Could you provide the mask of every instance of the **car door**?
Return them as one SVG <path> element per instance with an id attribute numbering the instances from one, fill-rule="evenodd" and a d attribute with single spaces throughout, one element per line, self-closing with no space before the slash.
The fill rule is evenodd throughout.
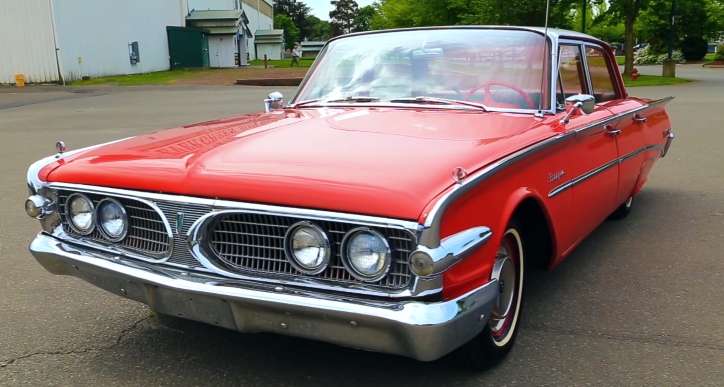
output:
<path id="1" fill-rule="evenodd" d="M 604 106 L 597 105 L 595 109 L 590 115 L 574 114 L 565 127 L 566 132 L 573 132 L 571 142 L 566 149 L 569 159 L 568 169 L 549 194 L 550 198 L 557 195 L 568 189 L 572 190 L 572 210 L 566 226 L 570 231 L 566 243 L 569 249 L 573 247 L 603 221 L 613 211 L 618 185 L 618 155 L 615 136 L 610 132 L 609 121 L 613 116 L 612 112 Z M 567 97 L 577 94 L 589 94 L 589 81 L 586 73 L 582 45 L 575 43 L 569 44 L 562 42 L 561 46 L 557 97 L 559 105 Z"/>
<path id="2" fill-rule="evenodd" d="M 618 187 L 615 197 L 615 204 L 619 205 L 625 202 L 632 194 L 639 179 L 646 155 L 645 149 L 648 120 L 642 108 L 644 104 L 637 100 L 623 97 L 624 93 L 617 85 L 613 60 L 601 46 L 586 44 L 585 48 L 587 69 L 590 76 L 591 88 L 591 93 L 596 99 L 597 106 L 605 107 L 618 119 L 610 123 L 609 130 L 615 138 L 619 160 L 619 176 Z"/>

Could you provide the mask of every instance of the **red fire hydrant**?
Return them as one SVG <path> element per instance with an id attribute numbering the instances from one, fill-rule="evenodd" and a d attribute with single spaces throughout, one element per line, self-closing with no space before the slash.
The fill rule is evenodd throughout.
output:
<path id="1" fill-rule="evenodd" d="M 631 77 L 632 81 L 637 81 L 639 74 L 638 69 L 634 68 L 632 72 Z"/>

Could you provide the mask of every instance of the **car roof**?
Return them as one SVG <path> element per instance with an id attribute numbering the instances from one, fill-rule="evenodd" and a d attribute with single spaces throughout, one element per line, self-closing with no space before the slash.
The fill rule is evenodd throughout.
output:
<path id="1" fill-rule="evenodd" d="M 521 30 L 531 31 L 542 34 L 546 33 L 546 28 L 542 27 L 518 26 L 490 25 L 466 25 L 462 26 L 438 26 L 422 27 L 402 28 L 359 32 L 342 35 L 329 40 L 331 41 L 355 36 L 404 31 L 424 30 L 447 29 L 482 29 Z M 588 40 L 602 42 L 600 39 L 590 35 L 575 31 L 556 28 L 548 28 L 547 33 L 549 37 L 556 40 L 560 38 L 568 38 Z"/>

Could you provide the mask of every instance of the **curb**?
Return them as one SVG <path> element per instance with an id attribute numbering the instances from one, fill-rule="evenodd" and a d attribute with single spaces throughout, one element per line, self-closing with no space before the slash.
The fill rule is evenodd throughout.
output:
<path id="1" fill-rule="evenodd" d="M 303 78 L 299 77 L 300 78 L 271 78 L 249 79 L 239 79 L 236 81 L 236 85 L 259 86 L 298 86 L 302 82 Z"/>

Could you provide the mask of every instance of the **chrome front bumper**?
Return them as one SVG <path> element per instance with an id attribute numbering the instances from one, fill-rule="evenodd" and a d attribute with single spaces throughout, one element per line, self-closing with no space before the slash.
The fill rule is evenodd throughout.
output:
<path id="1" fill-rule="evenodd" d="M 52 274 L 74 276 L 117 295 L 147 304 L 156 312 L 185 318 L 244 332 L 269 332 L 323 341 L 349 347 L 406 356 L 422 361 L 431 361 L 446 355 L 482 331 L 497 300 L 499 288 L 493 281 L 457 299 L 436 303 L 368 300 L 346 296 L 315 293 L 304 290 L 227 279 L 152 265 L 101 252 L 78 248 L 41 232 L 31 243 L 30 251 L 42 266 Z"/>

